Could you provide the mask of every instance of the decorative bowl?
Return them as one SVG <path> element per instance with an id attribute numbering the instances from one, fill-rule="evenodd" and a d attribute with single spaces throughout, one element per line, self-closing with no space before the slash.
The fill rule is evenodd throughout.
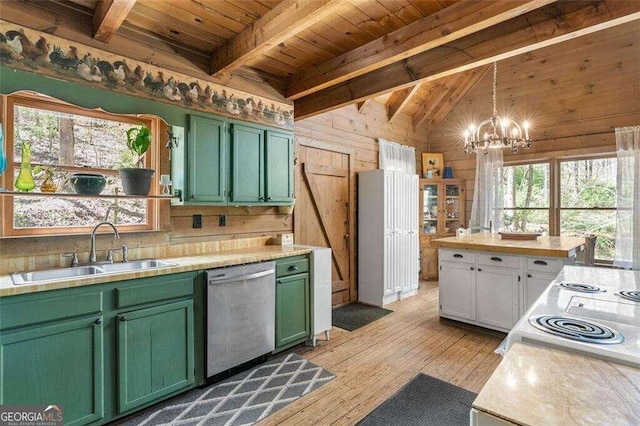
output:
<path id="1" fill-rule="evenodd" d="M 106 179 L 104 175 L 87 173 L 75 173 L 70 176 L 70 181 L 74 189 L 77 194 L 96 195 L 100 194 L 106 184 Z"/>

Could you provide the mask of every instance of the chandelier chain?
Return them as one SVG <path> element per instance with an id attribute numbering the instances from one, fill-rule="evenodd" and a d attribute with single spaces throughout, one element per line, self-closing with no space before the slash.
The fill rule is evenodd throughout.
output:
<path id="1" fill-rule="evenodd" d="M 494 62 L 493 65 L 493 116 L 497 118 L 497 66 L 497 62 Z"/>

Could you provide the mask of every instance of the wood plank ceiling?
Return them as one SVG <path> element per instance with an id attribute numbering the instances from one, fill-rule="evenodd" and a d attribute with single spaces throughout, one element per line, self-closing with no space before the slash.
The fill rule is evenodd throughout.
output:
<path id="1" fill-rule="evenodd" d="M 390 122 L 402 112 L 412 115 L 414 127 L 424 125 L 433 133 L 466 93 L 485 75 L 491 63 L 618 25 L 640 19 L 640 1 L 633 0 L 252 0 L 78 0 L 27 1 L 3 0 L 3 20 L 19 16 L 18 10 L 24 3 L 61 17 L 60 26 L 72 19 L 90 20 L 93 39 L 106 43 L 119 33 L 132 38 L 151 39 L 217 78 L 244 78 L 249 75 L 269 84 L 277 93 L 294 102 L 296 119 L 300 119 L 355 103 L 360 111 L 366 110 L 367 101 L 374 99 L 386 105 Z"/>

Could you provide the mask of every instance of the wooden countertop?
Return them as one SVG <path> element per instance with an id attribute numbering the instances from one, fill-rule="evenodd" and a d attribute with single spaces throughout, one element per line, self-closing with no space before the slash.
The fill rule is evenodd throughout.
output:
<path id="1" fill-rule="evenodd" d="M 546 347 L 516 343 L 511 348 L 483 388 L 473 403 L 474 408 L 520 425 L 640 425 L 640 369 Z"/>
<path id="2" fill-rule="evenodd" d="M 10 275 L 0 276 L 0 297 L 58 289 L 76 287 L 118 281 L 198 270 L 257 262 L 304 254 L 312 252 L 312 247 L 295 245 L 291 246 L 282 246 L 270 245 L 252 248 L 217 252 L 204 255 L 161 259 L 177 264 L 173 266 L 132 272 L 125 272 L 114 274 L 102 274 L 86 276 L 72 279 L 68 278 L 55 280 L 42 281 L 36 284 L 14 285 Z"/>
<path id="3" fill-rule="evenodd" d="M 499 234 L 491 234 L 479 233 L 470 235 L 449 237 L 440 239 L 432 240 L 432 244 L 435 244 L 440 247 L 493 252 L 497 252 L 555 257 L 571 257 L 581 250 L 584 244 L 584 238 L 576 237 L 565 237 L 541 236 L 534 240 L 503 240 Z"/>

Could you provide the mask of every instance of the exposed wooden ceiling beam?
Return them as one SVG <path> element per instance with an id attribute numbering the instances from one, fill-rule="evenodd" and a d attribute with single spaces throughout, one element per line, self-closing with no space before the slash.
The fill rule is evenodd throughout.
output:
<path id="1" fill-rule="evenodd" d="M 605 0 L 586 2 L 568 2 L 558 3 L 513 19 L 502 24 L 479 32 L 447 44 L 350 80 L 295 101 L 296 120 L 338 108 L 371 97 L 376 97 L 397 90 L 413 86 L 418 83 L 434 80 L 519 55 L 622 24 L 640 19 L 640 2 L 633 0 Z"/>
<path id="2" fill-rule="evenodd" d="M 386 105 L 387 109 L 387 118 L 390 123 L 394 118 L 397 117 L 408 104 L 418 91 L 421 85 L 417 84 L 412 87 L 404 89 L 393 93 L 389 99 Z"/>
<path id="3" fill-rule="evenodd" d="M 365 107 L 371 102 L 373 98 L 369 98 L 356 104 L 357 110 L 361 113 L 362 113 Z"/>
<path id="4" fill-rule="evenodd" d="M 216 50 L 211 57 L 211 74 L 218 77 L 230 72 L 244 65 L 255 58 L 259 57 L 267 51 L 297 34 L 334 12 L 336 8 L 344 4 L 345 0 L 284 0 L 279 4 L 235 37 Z"/>
<path id="5" fill-rule="evenodd" d="M 287 92 L 286 97 L 294 100 L 318 91 L 418 54 L 521 15 L 548 4 L 557 0 L 521 0 L 513 1 L 491 0 L 462 0 L 437 13 L 424 18 L 313 68 L 298 77 Z"/>
<path id="6" fill-rule="evenodd" d="M 106 43 L 110 41 L 124 21 L 136 2 L 136 0 L 99 0 L 95 7 L 93 17 L 93 38 Z"/>
<path id="7" fill-rule="evenodd" d="M 429 135 L 437 130 L 447 117 L 455 108 L 468 92 L 470 92 L 483 77 L 492 66 L 486 65 L 460 74 L 462 77 L 452 88 L 445 99 L 433 110 L 423 118 L 417 120 L 415 115 L 413 122 L 415 128 L 424 122 L 424 125 L 427 129 Z"/>

